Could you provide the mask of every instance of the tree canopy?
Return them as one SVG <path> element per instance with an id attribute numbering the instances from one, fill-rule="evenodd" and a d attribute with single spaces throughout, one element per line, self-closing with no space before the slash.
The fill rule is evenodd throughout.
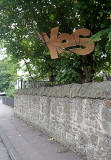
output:
<path id="1" fill-rule="evenodd" d="M 0 38 L 5 41 L 5 45 L 7 49 L 7 54 L 11 56 L 18 61 L 23 60 L 25 61 L 28 70 L 29 70 L 31 78 L 35 74 L 37 79 L 41 78 L 43 79 L 47 77 L 52 81 L 56 81 L 62 83 L 81 82 L 79 83 L 92 81 L 95 75 L 102 70 L 110 70 L 111 66 L 110 64 L 111 60 L 111 46 L 110 48 L 111 40 L 111 4 L 110 0 L 62 0 L 29 0 L 31 1 L 23 0 L 13 0 L 9 1 L 5 0 L 0 0 Z M 59 25 L 59 33 L 72 33 L 74 29 L 85 28 L 90 29 L 92 33 L 91 40 L 97 43 L 94 52 L 87 56 L 79 56 L 75 54 L 64 54 L 64 56 L 59 55 L 59 59 L 51 60 L 49 52 L 45 47 L 40 41 L 36 33 L 46 32 L 49 36 L 51 28 Z"/>

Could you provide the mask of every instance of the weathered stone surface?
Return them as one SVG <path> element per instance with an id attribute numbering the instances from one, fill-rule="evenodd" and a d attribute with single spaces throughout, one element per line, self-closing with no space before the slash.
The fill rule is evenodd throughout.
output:
<path id="1" fill-rule="evenodd" d="M 105 103 L 107 108 L 111 109 L 111 101 L 106 101 Z"/>
<path id="2" fill-rule="evenodd" d="M 31 122 L 47 132 L 49 134 L 55 137 L 59 141 L 69 146 L 75 151 L 80 152 L 83 154 L 87 153 L 87 160 L 111 160 L 111 82 L 103 82 L 101 83 L 95 83 L 75 84 L 58 86 L 50 87 L 39 87 L 35 89 L 29 89 L 17 90 L 15 96 L 15 114 L 26 120 Z"/>
<path id="3" fill-rule="evenodd" d="M 42 96 L 59 97 L 67 97 L 71 98 L 70 97 L 74 98 L 75 97 L 87 98 L 98 99 L 96 98 L 101 99 L 111 99 L 111 82 L 109 81 L 105 82 L 98 83 L 96 82 L 92 83 L 78 84 L 65 85 L 61 86 L 47 87 L 42 87 L 35 89 L 24 89 L 20 90 L 20 89 L 16 91 L 16 94 L 23 95 L 23 94 L 28 95 L 35 95 Z"/>
<path id="4" fill-rule="evenodd" d="M 111 123 L 111 110 L 108 109 L 104 107 L 102 111 L 102 115 L 103 119 L 104 120 Z"/>

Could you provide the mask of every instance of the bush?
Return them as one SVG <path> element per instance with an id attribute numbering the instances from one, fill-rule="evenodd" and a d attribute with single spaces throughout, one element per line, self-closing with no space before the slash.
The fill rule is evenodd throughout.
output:
<path id="1" fill-rule="evenodd" d="M 15 87 L 13 83 L 11 82 L 8 89 L 5 91 L 7 97 L 9 97 L 13 98 L 15 93 Z"/>
<path id="2" fill-rule="evenodd" d="M 95 78 L 94 76 L 94 81 L 98 82 L 102 82 L 103 80 L 103 76 L 96 76 Z"/>

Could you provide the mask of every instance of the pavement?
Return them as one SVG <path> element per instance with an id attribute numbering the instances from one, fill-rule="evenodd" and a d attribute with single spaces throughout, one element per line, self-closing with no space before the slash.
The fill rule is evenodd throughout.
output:
<path id="1" fill-rule="evenodd" d="M 21 120 L 14 115 L 13 108 L 10 107 L 2 104 L 1 99 L 0 101 L 0 137 L 1 137 L 4 144 L 7 149 L 8 153 L 10 156 L 11 160 L 83 160 L 75 153 L 70 151 L 66 148 L 60 144 L 56 142 L 53 138 L 49 137 L 46 135 L 36 127 L 32 126 L 32 125 Z M 5 157 L 1 159 L 0 160 L 7 160 Z"/>
<path id="2" fill-rule="evenodd" d="M 0 160 L 10 160 L 9 153 L 8 155 L 7 149 L 3 143 L 2 139 L 0 137 Z"/>

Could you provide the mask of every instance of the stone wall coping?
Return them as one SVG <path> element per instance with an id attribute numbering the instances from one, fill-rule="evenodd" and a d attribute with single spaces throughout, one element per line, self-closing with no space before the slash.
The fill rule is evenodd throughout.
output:
<path id="1" fill-rule="evenodd" d="M 74 98 L 78 97 L 83 98 L 100 99 L 111 99 L 111 82 L 109 81 L 106 81 L 102 82 L 95 82 L 91 83 L 77 84 L 76 83 L 72 84 L 57 86 L 45 87 L 26 89 L 22 89 L 16 90 L 15 96 L 16 95 L 32 95 L 52 97 L 61 98 L 63 97 Z"/>

